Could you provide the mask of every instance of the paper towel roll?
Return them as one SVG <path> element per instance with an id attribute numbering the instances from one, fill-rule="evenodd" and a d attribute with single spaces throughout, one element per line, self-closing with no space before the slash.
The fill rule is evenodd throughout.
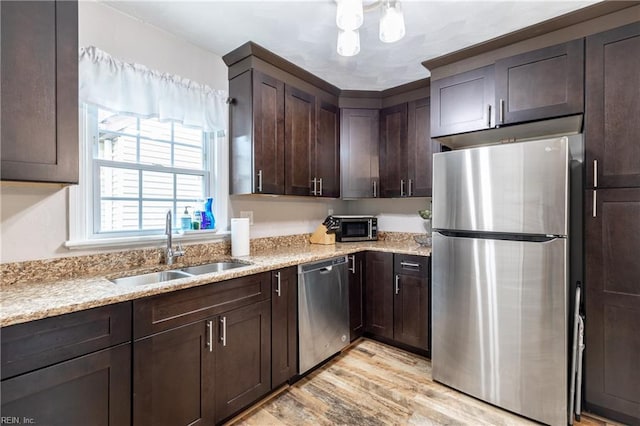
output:
<path id="1" fill-rule="evenodd" d="M 236 257 L 243 256 L 248 256 L 250 253 L 250 229 L 249 218 L 231 218 L 231 242 L 232 256 Z"/>

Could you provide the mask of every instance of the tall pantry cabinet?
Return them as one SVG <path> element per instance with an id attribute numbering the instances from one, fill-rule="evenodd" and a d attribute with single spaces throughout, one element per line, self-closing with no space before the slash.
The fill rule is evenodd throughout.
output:
<path id="1" fill-rule="evenodd" d="M 640 248 L 640 138 L 640 21 L 626 26 L 588 37 L 586 41 L 586 105 L 585 128 L 586 167 L 585 222 L 585 306 L 586 318 L 585 345 L 585 405 L 588 410 L 628 424 L 640 424 L 640 331 L 640 263 L 638 255 Z"/>

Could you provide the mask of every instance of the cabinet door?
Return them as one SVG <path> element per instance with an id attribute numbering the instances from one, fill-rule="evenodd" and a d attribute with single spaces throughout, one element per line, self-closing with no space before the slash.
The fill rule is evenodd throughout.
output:
<path id="1" fill-rule="evenodd" d="M 131 376 L 131 345 L 127 344 L 100 351 L 5 380 L 0 383 L 2 398 L 2 419 L 17 417 L 23 423 L 43 424 L 55 426 L 82 425 L 117 426 L 130 424 L 131 392 L 130 382 Z"/>
<path id="2" fill-rule="evenodd" d="M 485 67 L 437 80 L 431 82 L 431 136 L 435 137 L 473 131 L 490 128 L 495 125 L 494 99 L 495 95 L 494 88 L 494 66 Z"/>
<path id="3" fill-rule="evenodd" d="M 348 256 L 349 266 L 349 304 L 350 326 L 350 340 L 352 341 L 361 336 L 364 330 L 364 312 L 363 305 L 365 285 L 365 274 L 364 270 L 365 262 L 365 253 L 357 253 Z"/>
<path id="4" fill-rule="evenodd" d="M 380 197 L 403 197 L 407 195 L 408 180 L 407 169 L 407 103 L 398 105 L 380 110 L 380 131 L 379 135 L 380 175 Z"/>
<path id="5" fill-rule="evenodd" d="M 584 91 L 584 43 L 581 38 L 570 42 L 533 51 L 499 60 L 495 63 L 495 78 L 496 106 L 498 110 L 497 125 L 509 124 L 582 113 L 584 109 L 583 101 Z"/>
<path id="6" fill-rule="evenodd" d="M 340 139 L 341 161 L 341 190 L 342 198 L 367 198 L 379 196 L 378 186 L 379 168 L 378 161 L 379 111 L 372 109 L 341 109 L 341 135 Z"/>
<path id="7" fill-rule="evenodd" d="M 374 335 L 391 339 L 393 338 L 393 254 L 381 252 L 367 252 L 366 257 L 365 276 L 366 274 L 365 295 L 365 312 L 366 318 L 365 327 L 365 331 Z"/>
<path id="8" fill-rule="evenodd" d="M 0 137 L 2 154 L 1 175 L 2 180 L 78 183 L 78 17 L 77 2 L 73 1 L 18 1 L 14 2 L 4 2 L 0 5 L 1 25 L 0 49 L 1 55 L 1 133 Z"/>
<path id="9" fill-rule="evenodd" d="M 212 342 L 215 338 L 216 324 L 211 321 L 201 321 L 150 336 L 134 342 L 133 383 L 133 424 L 137 426 L 148 425 L 184 426 L 189 425 L 213 425 L 215 420 L 214 389 L 214 355 Z"/>
<path id="10" fill-rule="evenodd" d="M 430 123 L 430 98 L 419 99 L 408 103 L 408 172 L 407 195 L 419 197 L 430 197 L 432 194 L 432 169 L 433 153 L 440 152 L 440 144 L 431 140 Z"/>
<path id="11" fill-rule="evenodd" d="M 638 138 L 640 134 L 640 92 L 640 23 L 636 23 L 588 37 L 586 43 L 586 96 L 585 143 L 588 187 L 640 187 L 640 142 Z"/>
<path id="12" fill-rule="evenodd" d="M 640 265 L 637 252 L 640 247 L 640 188 L 628 189 L 608 189 L 586 192 L 585 203 L 585 299 L 586 317 L 584 370 L 585 374 L 585 401 L 588 409 L 624 423 L 640 424 L 640 333 L 638 329 L 640 318 Z M 594 213 L 594 192 L 596 197 Z"/>
<path id="13" fill-rule="evenodd" d="M 272 272 L 272 283 L 273 289 L 271 303 L 272 320 L 271 327 L 271 384 L 273 389 L 281 385 L 297 374 L 297 272 L 295 267 L 291 267 Z"/>
<path id="14" fill-rule="evenodd" d="M 394 255 L 395 259 L 394 272 L 394 340 L 420 349 L 429 350 L 429 319 L 430 315 L 429 278 L 428 258 L 418 256 Z"/>
<path id="15" fill-rule="evenodd" d="M 234 310 L 220 316 L 218 321 L 219 331 L 216 347 L 215 381 L 216 385 L 216 421 L 222 420 L 244 408 L 266 394 L 271 388 L 271 301 L 267 300 L 259 303 Z"/>
<path id="16" fill-rule="evenodd" d="M 285 194 L 285 87 L 283 82 L 260 72 L 253 70 L 253 133 L 254 189 L 254 193 L 277 194 Z"/>
<path id="17" fill-rule="evenodd" d="M 335 198 L 340 197 L 340 176 L 339 157 L 340 153 L 339 134 L 339 122 L 338 109 L 335 105 L 322 101 L 320 101 L 318 111 L 318 121 L 317 138 L 314 151 L 315 167 L 315 171 L 311 177 L 316 179 L 316 196 L 330 197 Z"/>
<path id="18" fill-rule="evenodd" d="M 286 85 L 285 90 L 285 195 L 311 195 L 312 185 L 311 181 L 312 161 L 312 150 L 316 142 L 316 101 L 314 96 L 294 87 Z"/>

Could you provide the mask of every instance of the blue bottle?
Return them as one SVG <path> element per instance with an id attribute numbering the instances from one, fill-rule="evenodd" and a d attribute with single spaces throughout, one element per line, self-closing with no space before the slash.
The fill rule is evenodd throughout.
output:
<path id="1" fill-rule="evenodd" d="M 201 225 L 202 229 L 215 229 L 215 218 L 212 211 L 213 205 L 213 198 L 207 198 L 204 206 L 204 210 L 202 212 L 202 223 Z"/>

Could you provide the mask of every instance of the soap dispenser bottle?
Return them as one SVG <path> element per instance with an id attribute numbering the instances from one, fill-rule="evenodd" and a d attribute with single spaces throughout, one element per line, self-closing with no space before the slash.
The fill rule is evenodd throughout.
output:
<path id="1" fill-rule="evenodd" d="M 192 223 L 191 216 L 188 211 L 188 208 L 191 206 L 186 206 L 183 214 L 181 218 L 181 229 L 184 231 L 190 230 L 192 226 L 191 221 Z"/>

